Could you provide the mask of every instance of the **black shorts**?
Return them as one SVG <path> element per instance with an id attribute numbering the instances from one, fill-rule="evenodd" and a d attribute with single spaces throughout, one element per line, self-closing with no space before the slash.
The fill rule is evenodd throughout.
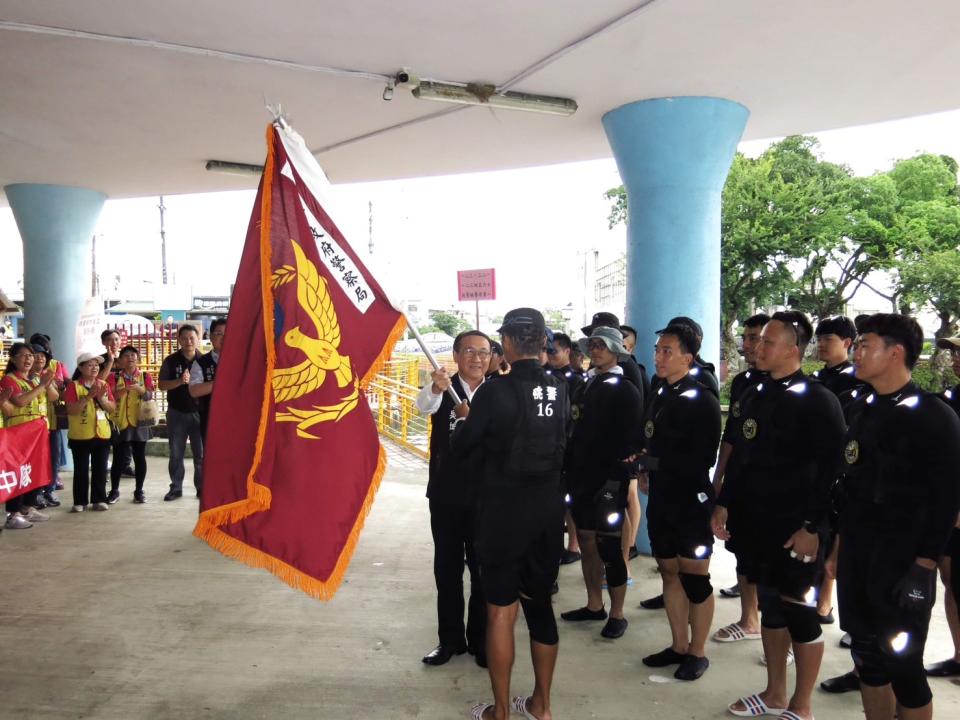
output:
<path id="1" fill-rule="evenodd" d="M 713 503 L 683 502 L 669 501 L 652 498 L 647 507 L 647 525 L 653 556 L 660 559 L 680 557 L 698 560 L 710 558 L 714 538 L 710 524 L 713 507 Z"/>
<path id="2" fill-rule="evenodd" d="M 479 503 L 477 527 L 477 553 L 480 566 L 480 577 L 486 601 L 492 605 L 508 606 L 523 596 L 548 598 L 558 575 L 562 549 L 564 506 L 558 487 L 536 487 L 485 492 Z"/>
<path id="3" fill-rule="evenodd" d="M 915 539 L 907 538 L 882 540 L 855 535 L 845 530 L 840 545 L 837 586 L 838 604 L 841 628 L 855 637 L 866 638 L 874 636 L 885 638 L 906 630 L 922 642 L 925 640 L 929 624 L 929 615 L 919 621 L 899 608 L 895 598 L 894 589 L 899 580 L 908 572 L 916 557 L 912 550 L 916 545 Z"/>
<path id="4" fill-rule="evenodd" d="M 783 596 L 799 600 L 806 599 L 811 590 L 818 588 L 818 578 L 822 576 L 824 562 L 826 555 L 826 533 L 821 533 L 817 558 L 813 562 L 805 563 L 791 556 L 791 550 L 782 547 L 802 524 L 802 519 L 756 515 L 752 522 L 739 522 L 735 530 L 731 528 L 731 534 L 737 538 L 736 551 L 739 572 L 746 576 L 749 582 L 770 587 L 778 591 Z"/>

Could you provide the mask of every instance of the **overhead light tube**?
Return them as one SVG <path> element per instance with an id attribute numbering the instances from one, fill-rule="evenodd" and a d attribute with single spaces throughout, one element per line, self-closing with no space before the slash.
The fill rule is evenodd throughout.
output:
<path id="1" fill-rule="evenodd" d="M 572 115 L 578 108 L 577 102 L 572 99 L 510 91 L 496 93 L 493 85 L 465 85 L 423 80 L 411 91 L 416 98 L 451 103 L 484 106 L 566 116 Z"/>
<path id="2" fill-rule="evenodd" d="M 264 169 L 263 165 L 258 165 L 217 160 L 207 160 L 205 167 L 207 171 L 246 176 L 253 175 L 261 175 Z"/>

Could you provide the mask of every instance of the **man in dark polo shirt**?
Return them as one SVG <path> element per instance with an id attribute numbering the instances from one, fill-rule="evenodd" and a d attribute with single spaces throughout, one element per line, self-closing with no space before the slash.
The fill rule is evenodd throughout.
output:
<path id="1" fill-rule="evenodd" d="M 215 377 L 223 346 L 226 328 L 226 318 L 217 318 L 211 323 L 209 334 L 212 348 L 209 353 L 198 355 L 191 369 L 189 388 L 190 395 L 198 401 L 202 435 L 205 442 L 209 418 L 210 408 L 214 386 Z"/>
<path id="2" fill-rule="evenodd" d="M 168 466 L 170 481 L 169 491 L 164 497 L 164 501 L 172 501 L 182 497 L 182 487 L 185 474 L 184 459 L 187 439 L 191 446 L 194 468 L 194 485 L 199 499 L 202 488 L 203 441 L 197 400 L 190 395 L 191 369 L 198 356 L 199 334 L 194 326 L 186 324 L 180 326 L 178 333 L 179 350 L 164 359 L 159 372 L 159 389 L 167 393 L 168 408 L 166 417 L 170 456 Z"/>

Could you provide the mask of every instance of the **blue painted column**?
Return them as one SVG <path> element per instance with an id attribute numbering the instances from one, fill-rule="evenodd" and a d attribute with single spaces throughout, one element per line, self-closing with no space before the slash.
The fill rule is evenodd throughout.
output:
<path id="1" fill-rule="evenodd" d="M 23 244 L 24 271 L 25 339 L 35 332 L 43 332 L 51 336 L 55 355 L 67 365 L 68 372 L 73 373 L 77 356 L 75 338 L 77 324 L 84 304 L 91 291 L 91 258 L 92 236 L 106 197 L 103 193 L 82 188 L 40 184 L 11 184 L 4 188 L 17 224 Z"/>
<path id="2" fill-rule="evenodd" d="M 702 358 L 715 364 L 719 363 L 720 305 L 720 217 L 722 189 L 749 114 L 747 107 L 725 99 L 706 97 L 678 97 L 646 100 L 627 104 L 604 114 L 603 125 L 615 157 L 628 198 L 627 280 L 626 322 L 637 329 L 636 357 L 653 373 L 653 347 L 656 340 L 655 331 L 664 327 L 669 318 L 682 314 L 697 320 L 704 329 Z M 638 537 L 638 549 L 649 554 L 650 548 L 644 525 Z"/>

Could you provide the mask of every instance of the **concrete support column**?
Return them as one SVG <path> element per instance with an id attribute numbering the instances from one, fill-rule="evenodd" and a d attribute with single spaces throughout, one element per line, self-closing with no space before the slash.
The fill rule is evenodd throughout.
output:
<path id="1" fill-rule="evenodd" d="M 681 314 L 699 321 L 704 331 L 702 358 L 715 364 L 719 362 L 720 298 L 720 216 L 722 188 L 750 112 L 742 105 L 725 99 L 705 97 L 681 97 L 645 100 L 627 104 L 604 114 L 603 122 L 628 198 L 627 289 L 626 322 L 637 329 L 636 357 L 653 375 L 653 351 L 656 330 L 663 327 L 670 318 Z M 641 551 L 650 552 L 645 530 L 637 539 Z"/>
<path id="2" fill-rule="evenodd" d="M 24 270 L 25 338 L 38 331 L 51 335 L 55 355 L 66 364 L 69 372 L 74 370 L 76 359 L 76 329 L 84 303 L 90 295 L 91 283 L 90 273 L 92 236 L 106 197 L 103 193 L 81 188 L 39 184 L 11 184 L 4 188 L 20 232 L 23 245 Z"/>

